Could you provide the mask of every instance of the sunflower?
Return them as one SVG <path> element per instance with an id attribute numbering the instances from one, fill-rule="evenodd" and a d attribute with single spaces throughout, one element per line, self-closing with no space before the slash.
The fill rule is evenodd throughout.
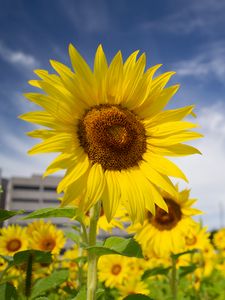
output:
<path id="1" fill-rule="evenodd" d="M 214 235 L 213 240 L 214 244 L 218 250 L 225 251 L 225 228 L 221 228 L 221 229 L 217 231 Z"/>
<path id="2" fill-rule="evenodd" d="M 191 131 L 196 125 L 182 119 L 192 113 L 193 106 L 163 111 L 163 109 L 178 89 L 179 85 L 165 87 L 171 77 L 176 72 L 167 72 L 153 78 L 156 71 L 161 65 L 153 66 L 145 71 L 146 57 L 143 53 L 137 60 L 138 50 L 131 54 L 124 62 L 120 50 L 115 56 L 109 65 L 101 45 L 97 49 L 94 61 L 93 72 L 74 46 L 69 45 L 69 53 L 74 72 L 66 66 L 56 61 L 50 61 L 53 68 L 58 74 L 50 74 L 44 70 L 35 70 L 41 80 L 31 80 L 30 84 L 41 89 L 42 93 L 31 93 L 25 94 L 26 98 L 44 109 L 20 115 L 23 120 L 47 127 L 30 132 L 29 136 L 44 140 L 32 148 L 28 154 L 55 152 L 60 153 L 47 169 L 45 175 L 51 174 L 65 168 L 66 172 L 56 191 L 65 193 L 62 205 L 67 205 L 81 194 L 84 196 L 81 205 L 85 212 L 101 198 L 107 219 L 110 221 L 115 214 L 119 204 L 123 202 L 127 209 L 132 221 L 143 221 L 146 208 L 154 214 L 155 204 L 167 211 L 167 207 L 157 188 L 165 189 L 170 195 L 175 196 L 174 187 L 168 176 L 178 177 L 187 180 L 181 169 L 163 156 L 180 156 L 200 153 L 197 149 L 181 143 L 203 136 L 198 133 Z"/>
<path id="3" fill-rule="evenodd" d="M 11 225 L 9 226 L 1 229 L 0 242 L 0 253 L 3 255 L 7 255 L 12 256 L 16 253 L 20 251 L 27 250 L 28 246 L 28 237 L 26 231 L 26 229 L 21 227 L 18 225 Z"/>
<path id="4" fill-rule="evenodd" d="M 185 236 L 185 241 L 186 249 L 189 250 L 194 249 L 205 250 L 208 245 L 209 247 L 210 242 L 209 235 L 211 235 L 207 232 L 207 228 L 202 228 L 200 224 L 196 224 L 196 226 L 190 228 L 189 231 Z"/>
<path id="5" fill-rule="evenodd" d="M 197 200 L 193 199 L 189 199 L 190 190 L 184 190 L 179 193 L 177 189 L 177 196 L 172 198 L 168 193 L 162 191 L 162 195 L 168 207 L 168 213 L 157 206 L 155 215 L 153 215 L 149 212 L 146 213 L 146 218 L 143 225 L 134 225 L 130 227 L 129 232 L 135 231 L 137 232 L 135 236 L 136 240 L 141 244 L 144 252 L 148 257 L 150 252 L 151 253 L 159 257 L 166 257 L 173 253 L 184 251 L 185 247 L 185 237 L 191 229 L 198 224 L 190 217 L 200 213 L 200 211 L 190 206 Z"/>
<path id="6" fill-rule="evenodd" d="M 42 220 L 38 220 L 28 225 L 28 230 L 30 246 L 33 249 L 44 251 L 49 251 L 53 254 L 59 254 L 62 249 L 64 246 L 65 242 L 65 238 L 62 230 L 57 229 L 55 225 L 54 225 L 50 222 L 46 222 L 46 223 Z"/>
<path id="7" fill-rule="evenodd" d="M 98 275 L 99 281 L 104 282 L 106 287 L 110 287 L 112 288 L 122 284 L 124 280 L 130 276 L 129 273 L 130 269 L 129 268 L 129 263 L 126 257 L 125 257 L 118 255 L 113 255 L 107 256 L 109 255 L 105 256 L 101 256 L 98 262 Z"/>
<path id="8" fill-rule="evenodd" d="M 126 297 L 130 295 L 139 294 L 145 295 L 149 295 L 150 293 L 150 292 L 146 283 L 142 281 L 139 280 L 141 279 L 133 278 L 132 276 L 132 278 L 126 281 L 125 282 L 123 285 L 119 286 L 118 287 L 119 292 L 121 297 L 118 299 L 122 300 Z"/>

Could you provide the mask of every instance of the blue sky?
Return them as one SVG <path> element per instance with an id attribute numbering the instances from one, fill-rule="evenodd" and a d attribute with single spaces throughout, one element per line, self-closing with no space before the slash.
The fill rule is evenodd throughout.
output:
<path id="1" fill-rule="evenodd" d="M 201 127 L 200 131 L 205 134 L 205 138 L 194 143 L 202 152 L 204 156 L 196 156 L 175 160 L 189 176 L 193 197 L 199 198 L 198 207 L 206 212 L 202 219 L 210 228 L 220 226 L 219 210 L 224 207 L 225 212 L 225 186 L 224 178 L 225 158 L 225 9 L 225 2 L 218 0 L 190 1 L 176 0 L 165 1 L 145 0 L 138 1 L 132 0 L 92 0 L 40 0 L 36 1 L 0 0 L 1 7 L 0 12 L 0 123 L 1 132 L 0 165 L 3 171 L 3 176 L 8 177 L 15 175 L 27 176 L 33 173 L 39 173 L 43 171 L 50 160 L 50 156 L 46 155 L 30 157 L 25 153 L 34 142 L 24 134 L 33 127 L 18 119 L 18 115 L 34 108 L 23 98 L 22 93 L 33 91 L 26 82 L 30 79 L 35 78 L 32 69 L 41 68 L 51 70 L 48 59 L 54 59 L 70 65 L 67 51 L 69 43 L 73 43 L 91 65 L 96 48 L 101 42 L 109 60 L 120 49 L 125 58 L 133 51 L 137 49 L 147 54 L 147 62 L 148 66 L 159 63 L 163 64 L 162 71 L 175 70 L 177 73 L 171 83 L 181 83 L 181 88 L 170 105 L 178 107 L 188 104 L 196 104 L 197 120 Z"/>

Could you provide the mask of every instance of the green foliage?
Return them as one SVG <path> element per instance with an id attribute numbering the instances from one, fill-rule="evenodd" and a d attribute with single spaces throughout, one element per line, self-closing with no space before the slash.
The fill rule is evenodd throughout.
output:
<path id="1" fill-rule="evenodd" d="M 16 215 L 23 214 L 24 212 L 24 210 L 15 211 L 11 211 L 2 209 L 0 209 L 0 222 L 2 222 Z"/>
<path id="2" fill-rule="evenodd" d="M 42 295 L 46 292 L 57 287 L 68 279 L 69 274 L 69 270 L 58 270 L 60 271 L 55 271 L 49 276 L 38 280 L 34 286 L 32 290 L 31 297 L 31 299 L 35 299 L 37 296 L 41 296 Z"/>
<path id="3" fill-rule="evenodd" d="M 79 291 L 75 298 L 72 298 L 72 300 L 86 300 L 87 294 L 86 287 L 83 286 Z"/>
<path id="4" fill-rule="evenodd" d="M 105 240 L 105 241 L 103 246 L 99 245 L 91 247 L 89 247 L 85 248 L 89 251 L 91 251 L 95 252 L 99 256 L 113 254 L 117 254 L 125 256 L 132 257 L 143 258 L 143 256 L 141 248 L 139 244 L 132 238 L 126 239 L 127 238 L 117 237 L 110 237 Z"/>
<path id="5" fill-rule="evenodd" d="M 170 271 L 171 267 L 163 267 L 159 266 L 161 267 L 156 267 L 145 271 L 142 276 L 142 280 L 144 280 L 148 278 L 149 277 L 159 275 L 168 275 L 169 269 Z"/>
<path id="6" fill-rule="evenodd" d="M 199 251 L 197 249 L 193 249 L 191 250 L 186 251 L 179 253 L 170 255 L 172 256 L 170 257 L 174 257 L 172 258 L 177 259 L 181 256 L 188 254 L 193 254 Z"/>
<path id="7" fill-rule="evenodd" d="M 16 265 L 17 265 L 27 262 L 30 256 L 32 255 L 33 261 L 33 262 L 49 264 L 52 262 L 51 254 L 50 252 L 35 250 L 24 250 L 26 251 L 21 251 L 15 254 L 13 258 L 15 266 Z"/>
<path id="8" fill-rule="evenodd" d="M 18 299 L 17 292 L 14 286 L 11 284 L 7 282 L 0 285 L 0 299 L 3 300 L 16 300 Z"/>
<path id="9" fill-rule="evenodd" d="M 53 217 L 74 218 L 76 215 L 77 209 L 73 207 L 59 207 L 55 208 L 45 208 L 37 210 L 31 213 L 22 219 L 24 219 L 24 220 L 28 219 L 45 218 Z"/>
<path id="10" fill-rule="evenodd" d="M 134 295 L 130 295 L 124 298 L 123 300 L 153 300 L 153 299 L 145 295 L 139 294 L 132 294 Z"/>
<path id="11" fill-rule="evenodd" d="M 180 278 L 187 275 L 188 274 L 193 273 L 197 267 L 197 265 L 195 264 L 190 264 L 192 265 L 185 266 L 181 266 L 179 269 L 179 276 Z"/>

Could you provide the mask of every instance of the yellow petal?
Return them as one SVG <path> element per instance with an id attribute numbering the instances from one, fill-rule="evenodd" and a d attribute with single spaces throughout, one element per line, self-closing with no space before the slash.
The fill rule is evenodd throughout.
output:
<path id="1" fill-rule="evenodd" d="M 105 192 L 102 196 L 102 199 L 104 211 L 108 221 L 109 223 L 116 213 L 118 206 L 119 206 L 121 194 L 119 182 L 117 176 L 118 178 L 119 171 L 112 171 L 106 170 L 105 172 L 106 186 Z"/>
<path id="2" fill-rule="evenodd" d="M 172 176 L 175 177 L 180 178 L 188 182 L 187 178 L 186 177 L 182 171 L 172 162 L 162 156 L 153 154 L 154 153 L 146 152 L 143 156 L 144 159 L 147 160 L 152 167 L 153 168 L 158 172 L 168 176 Z"/>
<path id="3" fill-rule="evenodd" d="M 157 154 L 168 156 L 174 156 L 174 157 L 178 156 L 182 156 L 196 154 L 201 154 L 201 152 L 197 149 L 191 146 L 183 144 L 174 144 L 174 145 L 162 147 L 159 146 L 159 147 L 152 145 L 150 147 L 151 151 Z"/>
<path id="4" fill-rule="evenodd" d="M 93 165 L 90 170 L 87 181 L 87 188 L 84 201 L 86 210 L 88 210 L 88 209 L 102 199 L 101 198 L 101 197 L 104 191 L 106 182 L 105 179 L 104 173 L 101 165 L 96 163 L 96 164 Z"/>
<path id="5" fill-rule="evenodd" d="M 28 153 L 32 155 L 34 154 L 41 153 L 58 152 L 65 151 L 70 147 L 72 140 L 71 135 L 66 133 L 59 133 L 55 135 L 34 146 L 31 150 L 28 151 Z"/>
<path id="6" fill-rule="evenodd" d="M 48 127 L 55 127 L 55 122 L 54 118 L 50 115 L 49 114 L 48 112 L 44 111 L 35 111 L 27 113 L 26 113 L 19 116 L 19 118 L 25 121 L 37 124 Z"/>
<path id="7" fill-rule="evenodd" d="M 152 126 L 155 126 L 163 123 L 179 121 L 181 120 L 192 112 L 195 106 L 193 105 L 189 106 L 187 106 L 182 108 L 164 111 L 161 112 L 152 117 L 153 118 L 146 119 L 146 123 L 151 123 Z"/>
<path id="8" fill-rule="evenodd" d="M 157 186 L 168 192 L 171 195 L 175 197 L 176 197 L 176 192 L 174 186 L 164 179 L 164 177 L 159 173 L 152 168 L 149 162 L 147 162 L 143 161 L 139 163 L 139 166 L 144 175 L 148 178 L 148 180 Z"/>
<path id="9" fill-rule="evenodd" d="M 151 122 L 145 122 L 145 126 L 146 130 L 148 136 L 153 137 L 159 137 L 167 135 L 171 135 L 179 133 L 179 132 L 198 127 L 198 125 L 190 122 L 180 121 L 176 121 L 178 122 L 169 122 L 160 124 L 153 127 L 151 126 Z"/>
<path id="10" fill-rule="evenodd" d="M 71 167 L 66 173 L 64 177 L 60 183 L 59 184 L 57 190 L 58 193 L 60 193 L 67 187 L 74 182 L 81 176 L 86 172 L 89 167 L 89 161 L 88 156 L 84 153 L 82 153 L 78 158 L 77 157 L 76 164 L 72 166 Z"/>
<path id="11" fill-rule="evenodd" d="M 117 104 L 121 95 L 122 82 L 123 74 L 123 64 L 122 55 L 120 51 L 115 55 L 109 67 L 107 72 L 106 85 L 107 99 L 109 103 L 112 103 Z"/>
<path id="12" fill-rule="evenodd" d="M 182 132 L 177 134 L 171 135 L 167 137 L 157 138 L 149 138 L 147 139 L 148 143 L 153 145 L 156 146 L 163 146 L 165 147 L 174 145 L 179 143 L 203 137 L 203 135 L 199 133 L 195 132 L 187 131 L 186 132 Z"/>

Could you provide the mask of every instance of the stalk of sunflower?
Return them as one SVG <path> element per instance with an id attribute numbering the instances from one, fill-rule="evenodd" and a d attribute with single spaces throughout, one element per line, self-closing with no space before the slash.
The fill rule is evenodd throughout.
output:
<path id="1" fill-rule="evenodd" d="M 173 176 L 187 180 L 182 171 L 164 156 L 179 156 L 200 153 L 197 149 L 181 143 L 201 137 L 201 134 L 189 130 L 197 126 L 191 122 L 183 121 L 183 118 L 192 113 L 193 106 L 164 111 L 163 109 L 178 89 L 179 85 L 164 88 L 174 72 L 167 72 L 153 78 L 156 71 L 161 65 L 154 66 L 145 71 L 146 58 L 144 53 L 137 60 L 138 50 L 131 54 L 124 63 L 120 50 L 115 56 L 109 66 L 101 45 L 97 49 L 94 62 L 93 72 L 74 46 L 70 45 L 69 52 L 74 72 L 66 66 L 56 61 L 50 61 L 53 68 L 58 74 L 50 74 L 46 71 L 40 69 L 35 71 L 41 80 L 31 80 L 31 84 L 41 89 L 44 93 L 30 93 L 25 95 L 29 100 L 45 109 L 27 113 L 20 116 L 23 120 L 41 125 L 51 129 L 39 129 L 28 133 L 31 137 L 44 139 L 29 151 L 30 154 L 53 152 L 60 152 L 59 156 L 54 160 L 46 170 L 45 175 L 51 174 L 61 169 L 66 169 L 66 174 L 58 186 L 58 192 L 64 192 L 62 206 L 69 204 L 80 195 L 83 197 L 78 207 L 85 212 L 101 200 L 106 216 L 109 222 L 115 214 L 120 203 L 125 206 L 133 222 L 144 222 L 146 209 L 155 215 L 155 205 L 168 212 L 168 207 L 158 189 L 162 188 L 172 196 L 176 194 L 174 187 L 168 176 Z M 91 236 L 96 225 L 93 221 L 89 231 Z"/>

